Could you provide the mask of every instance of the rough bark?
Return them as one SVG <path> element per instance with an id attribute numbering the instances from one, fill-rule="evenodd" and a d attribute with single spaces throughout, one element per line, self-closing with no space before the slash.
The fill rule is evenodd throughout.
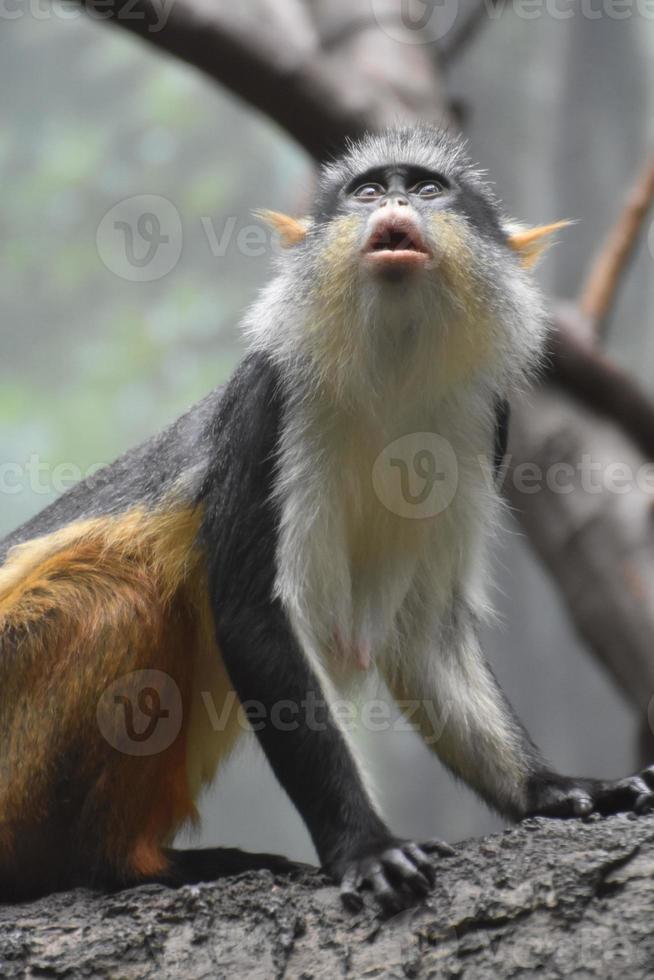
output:
<path id="1" fill-rule="evenodd" d="M 530 820 L 502 834 L 460 844 L 454 857 L 441 860 L 436 889 L 425 905 L 382 922 L 370 908 L 355 916 L 342 911 L 336 891 L 318 872 L 300 874 L 296 880 L 262 871 L 176 890 L 151 885 L 104 897 L 84 890 L 48 897 L 32 904 L 0 907 L 0 975 L 5 978 L 107 978 L 129 980 L 276 978 L 438 978 L 528 978 L 646 978 L 654 974 L 654 940 L 650 911 L 654 903 L 654 817 L 622 816 L 585 822 Z"/>

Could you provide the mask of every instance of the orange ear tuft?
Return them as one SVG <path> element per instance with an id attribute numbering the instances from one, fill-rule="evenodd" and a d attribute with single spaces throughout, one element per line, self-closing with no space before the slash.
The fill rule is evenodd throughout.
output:
<path id="1" fill-rule="evenodd" d="M 279 236 L 281 244 L 285 247 L 290 247 L 299 243 L 305 238 L 308 229 L 308 225 L 306 221 L 295 219 L 285 214 L 265 209 L 254 211 L 255 215 L 263 221 L 276 232 Z"/>
<path id="2" fill-rule="evenodd" d="M 510 248 L 518 253 L 522 265 L 526 268 L 531 268 L 538 260 L 551 243 L 548 239 L 554 232 L 573 223 L 567 220 L 562 220 L 550 224 L 526 229 L 517 229 L 509 232 L 507 242 Z"/>

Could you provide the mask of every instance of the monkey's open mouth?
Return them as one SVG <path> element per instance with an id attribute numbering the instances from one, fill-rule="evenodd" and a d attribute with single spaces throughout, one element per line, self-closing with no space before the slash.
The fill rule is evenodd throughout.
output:
<path id="1" fill-rule="evenodd" d="M 393 251 L 424 251 L 420 244 L 410 232 L 397 229 L 391 229 L 387 231 L 384 229 L 375 234 L 370 241 L 367 251 L 372 252 L 384 251 L 388 250 Z"/>
<path id="2" fill-rule="evenodd" d="M 417 223 L 410 219 L 400 219 L 396 216 L 381 217 L 374 227 L 363 249 L 364 256 L 371 265 L 380 269 L 397 269 L 422 266 L 431 258 Z"/>

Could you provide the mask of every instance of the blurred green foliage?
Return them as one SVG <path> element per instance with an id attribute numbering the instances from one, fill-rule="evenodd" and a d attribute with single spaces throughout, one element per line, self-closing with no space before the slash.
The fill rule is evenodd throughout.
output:
<path id="1" fill-rule="evenodd" d="M 0 537 L 57 496 L 45 473 L 35 488 L 29 476 L 16 478 L 15 463 L 21 468 L 34 453 L 48 467 L 70 462 L 81 469 L 106 461 L 159 429 L 230 374 L 243 348 L 236 323 L 270 268 L 269 248 L 252 257 L 238 248 L 237 231 L 256 223 L 249 212 L 259 206 L 296 211 L 311 180 L 309 163 L 278 130 L 191 69 L 108 26 L 90 22 L 83 16 L 33 18 L 25 9 L 21 17 L 4 24 L 0 42 L 0 76 L 5 113 L 0 139 L 0 170 L 3 180 L 0 252 Z M 139 194 L 159 194 L 173 203 L 182 220 L 183 244 L 180 259 L 170 273 L 153 282 L 130 282 L 106 268 L 97 252 L 96 233 L 103 216 L 117 201 Z M 224 255 L 216 255 L 206 228 L 212 228 L 217 242 L 234 225 Z M 2 480 L 2 467 L 11 464 L 11 479 Z"/>

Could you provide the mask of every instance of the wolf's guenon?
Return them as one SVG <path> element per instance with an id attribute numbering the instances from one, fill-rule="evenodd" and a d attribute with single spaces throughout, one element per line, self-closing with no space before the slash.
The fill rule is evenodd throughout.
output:
<path id="1" fill-rule="evenodd" d="M 531 230 L 507 222 L 483 175 L 473 168 L 461 143 L 439 130 L 413 128 L 367 137 L 323 170 L 314 211 L 303 221 L 267 212 L 284 244 L 275 276 L 244 319 L 250 349 L 230 380 L 160 434 L 71 490 L 0 544 L 0 895 L 14 899 L 79 884 L 113 887 L 142 881 L 210 877 L 230 864 L 230 852 L 178 852 L 167 849 L 177 830 L 196 816 L 195 801 L 244 728 L 230 702 L 247 716 L 277 778 L 302 815 L 324 868 L 339 881 L 347 904 L 356 905 L 367 888 L 390 911 L 426 893 L 434 879 L 433 855 L 446 845 L 421 845 L 395 837 L 376 807 L 333 701 L 337 692 L 353 689 L 362 673 L 375 670 L 445 764 L 501 814 L 569 816 L 649 808 L 653 799 L 651 770 L 618 782 L 563 777 L 550 770 L 513 713 L 479 649 L 478 626 L 487 614 L 485 548 L 500 507 L 491 474 L 505 450 L 508 398 L 537 362 L 545 331 L 542 299 L 528 270 L 557 224 Z M 146 738 L 173 715 L 174 737 L 149 752 Z"/>

